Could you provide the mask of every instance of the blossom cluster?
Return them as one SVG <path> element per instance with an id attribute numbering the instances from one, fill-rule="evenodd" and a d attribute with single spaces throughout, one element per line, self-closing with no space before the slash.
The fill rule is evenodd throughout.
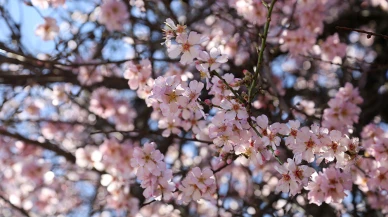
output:
<path id="1" fill-rule="evenodd" d="M 309 127 L 301 127 L 298 120 L 290 120 L 288 124 L 276 123 L 270 124 L 267 116 L 250 117 L 243 101 L 234 94 L 240 87 L 240 81 L 231 74 L 220 75 L 215 71 L 226 61 L 220 53 L 218 48 L 212 48 L 209 54 L 201 50 L 200 44 L 205 41 L 204 37 L 195 32 L 186 33 L 186 27 L 167 19 L 165 31 L 166 43 L 170 57 L 175 58 L 182 54 L 180 64 L 195 64 L 202 78 L 206 78 L 208 93 L 213 99 L 202 102 L 199 97 L 205 84 L 194 80 L 188 83 L 177 76 L 159 76 L 153 85 L 150 97 L 154 110 L 159 113 L 159 128 L 164 129 L 162 136 L 179 135 L 182 129 L 191 130 L 199 138 L 210 138 L 218 150 L 220 159 L 229 162 L 233 156 L 244 156 L 254 165 L 261 165 L 271 159 L 271 155 L 276 155 L 278 148 L 283 140 L 286 146 L 294 155 L 294 160 L 288 159 L 287 163 L 276 168 L 282 176 L 277 190 L 296 195 L 303 187 L 307 188 L 310 179 L 315 170 L 305 165 L 299 164 L 303 161 L 310 163 L 315 161 L 320 162 L 324 159 L 326 163 L 334 162 L 336 167 L 349 171 L 349 167 L 354 163 L 353 158 L 358 153 L 359 147 L 357 139 L 350 139 L 339 126 L 327 128 L 326 123 L 351 125 L 355 122 L 360 110 L 348 110 L 340 105 L 336 108 L 332 108 L 333 102 L 345 103 L 347 107 L 354 106 L 362 102 L 357 90 L 349 83 L 337 93 L 336 98 L 329 102 L 330 109 L 325 111 L 323 128 L 316 124 Z M 215 113 L 211 119 L 204 111 L 204 105 L 212 107 Z M 339 121 L 333 122 L 327 114 L 335 114 L 343 118 Z M 198 199 L 199 191 L 195 193 L 195 188 L 190 190 L 189 196 L 184 196 L 185 200 L 189 200 L 191 194 L 195 194 L 194 198 Z M 327 194 L 323 199 L 328 201 L 331 195 Z M 343 196 L 332 200 L 338 202 L 345 194 L 340 194 Z M 183 184 L 187 189 L 188 183 L 184 179 Z M 192 127 L 200 121 L 201 126 Z M 172 43 L 174 37 L 177 44 Z M 201 113 L 206 120 L 202 120 Z M 340 112 L 344 109 L 349 112 Z M 313 198 L 311 202 L 317 202 Z M 343 173 L 348 175 L 348 171 Z"/>
<path id="2" fill-rule="evenodd" d="M 152 106 L 160 110 L 164 118 L 161 118 L 158 123 L 160 129 L 165 129 L 162 134 L 163 136 L 167 137 L 171 135 L 171 133 L 178 134 L 181 132 L 179 127 L 183 127 L 185 129 L 196 129 L 194 133 L 199 133 L 198 129 L 200 129 L 203 122 L 199 120 L 203 118 L 201 114 L 201 106 L 197 100 L 204 85 L 203 83 L 196 81 L 191 81 L 188 86 L 182 82 L 180 78 L 176 76 L 170 76 L 168 77 L 160 77 L 156 79 L 150 97 L 153 101 Z"/>
<path id="3" fill-rule="evenodd" d="M 346 134 L 349 129 L 354 123 L 358 123 L 359 113 L 360 115 L 361 109 L 357 106 L 363 102 L 363 99 L 359 95 L 358 88 L 354 88 L 352 84 L 346 83 L 344 87 L 340 88 L 335 97 L 328 102 L 329 108 L 324 110 L 323 117 L 322 126 L 331 129 L 336 129 Z"/>
<path id="4" fill-rule="evenodd" d="M 200 44 L 204 42 L 204 37 L 195 32 L 186 33 L 186 27 L 180 24 L 176 25 L 171 20 L 167 20 L 167 25 L 165 29 L 166 43 L 170 57 L 175 58 L 182 54 L 180 62 L 184 64 L 195 64 L 202 78 L 206 78 L 211 100 L 207 99 L 203 103 L 199 98 L 205 84 L 194 80 L 188 83 L 177 76 L 159 76 L 153 85 L 150 97 L 154 110 L 159 113 L 159 128 L 164 129 L 162 136 L 179 135 L 181 132 L 181 128 L 192 131 L 198 138 L 210 138 L 218 150 L 221 161 L 231 162 L 232 156 L 245 156 L 252 165 L 262 165 L 278 152 L 278 148 L 283 141 L 288 149 L 294 154 L 294 160 L 290 159 L 284 165 L 275 167 L 281 176 L 277 190 L 294 195 L 300 192 L 303 187 L 308 190 L 314 169 L 300 163 L 304 161 L 310 163 L 323 160 L 327 163 L 335 163 L 336 171 L 340 168 L 346 171 L 337 175 L 349 176 L 349 167 L 354 163 L 353 159 L 359 150 L 358 140 L 349 138 L 339 126 L 327 128 L 315 124 L 310 127 L 301 127 L 299 121 L 291 120 L 286 124 L 276 122 L 271 124 L 267 116 L 250 117 L 243 100 L 235 95 L 242 83 L 231 74 L 219 75 L 216 71 L 225 60 L 216 62 L 220 54 L 218 48 L 212 48 L 209 55 L 204 50 L 201 56 Z M 325 123 L 341 123 L 350 126 L 355 122 L 360 110 L 346 110 L 343 105 L 326 110 L 323 119 Z M 356 106 L 362 102 L 357 90 L 350 84 L 346 84 L 329 103 L 330 107 L 334 101 Z M 200 191 L 196 192 L 196 187 L 191 187 L 188 193 L 184 193 L 184 201 L 188 201 L 192 198 L 199 199 Z M 321 200 L 339 202 L 346 194 L 341 194 L 335 199 L 329 200 L 334 195 L 326 194 Z M 211 107 L 215 113 L 211 118 L 204 111 L 204 105 Z M 328 113 L 343 117 L 340 121 L 332 122 Z M 184 179 L 183 186 L 180 190 L 186 189 L 190 185 L 187 180 L 194 179 L 189 175 L 190 179 Z M 319 203 L 319 199 L 311 198 L 310 202 Z M 198 124 L 200 119 L 201 126 L 193 127 L 193 124 Z M 196 168 L 197 177 L 200 173 L 200 169 Z M 206 120 L 201 120 L 201 113 Z M 344 109 L 350 113 L 340 112 Z M 177 44 L 172 43 L 174 37 Z M 187 121 L 190 120 L 187 128 Z"/>
<path id="5" fill-rule="evenodd" d="M 48 83 L 44 94 L 32 87 L 28 94 L 21 94 L 9 101 L 10 96 L 3 94 L 0 114 L 3 134 L 0 138 L 0 179 L 5 181 L 1 188 L 0 206 L 15 207 L 24 212 L 52 215 L 68 212 L 73 207 L 80 206 L 85 202 L 76 199 L 68 204 L 60 205 L 58 198 L 81 198 L 85 192 L 76 192 L 78 186 L 67 187 L 70 181 L 77 184 L 92 183 L 95 190 L 91 213 L 95 216 L 106 216 L 106 210 L 116 216 L 181 216 L 193 214 L 211 216 L 255 215 L 257 209 L 261 209 L 267 196 L 274 196 L 276 202 L 264 206 L 277 209 L 276 214 L 280 216 L 293 209 L 294 198 L 302 207 L 304 202 L 317 204 L 328 203 L 333 207 L 352 206 L 354 213 L 373 208 L 388 214 L 388 136 L 385 125 L 378 123 L 386 117 L 375 116 L 373 122 L 363 128 L 359 122 L 364 93 L 364 77 L 356 78 L 358 70 L 351 73 L 349 83 L 333 81 L 334 72 L 322 64 L 341 70 L 347 67 L 342 61 L 350 62 L 348 55 L 353 48 L 365 51 L 365 59 L 374 59 L 373 46 L 356 47 L 342 43 L 343 35 L 324 32 L 326 25 L 337 19 L 335 15 L 345 3 L 338 1 L 291 0 L 277 1 L 270 17 L 270 1 L 252 0 L 219 0 L 205 11 L 210 13 L 204 17 L 180 16 L 176 8 L 196 11 L 206 1 L 180 1 L 102 0 L 89 3 L 95 7 L 87 16 L 81 12 L 70 10 L 71 18 L 80 16 L 88 24 L 79 28 L 76 23 L 62 23 L 60 29 L 55 17 L 43 17 L 44 23 L 36 27 L 35 34 L 45 41 L 54 41 L 58 51 L 64 47 L 63 56 L 55 57 L 47 54 L 36 58 L 22 56 L 24 48 L 14 54 L 7 54 L 7 58 L 17 57 L 9 67 L 10 72 L 22 71 L 23 77 L 30 67 L 41 66 L 43 78 L 36 82 Z M 127 59 L 116 61 L 116 57 L 106 58 L 117 42 L 134 49 Z M 43 9 L 64 5 L 66 0 L 31 0 L 32 5 Z M 159 18 L 170 11 L 176 19 L 187 21 L 178 23 L 168 18 L 164 24 L 164 39 L 154 30 L 163 25 Z M 315 92 L 322 94 L 326 89 L 331 98 L 327 104 L 309 94 Z M 274 63 L 291 62 L 290 71 Z M 376 1 L 362 5 L 387 6 L 382 1 Z M 24 61 L 30 64 L 21 71 L 16 63 Z M 66 42 L 69 35 L 59 31 L 68 28 L 74 38 Z M 25 129 L 29 133 L 31 125 L 39 129 L 27 134 L 18 129 Z M 305 58 L 318 60 L 319 69 Z M 254 44 L 263 40 L 266 46 L 254 48 Z M 292 100 L 304 99 L 294 109 Z M 356 41 L 357 34 L 352 33 L 348 41 Z M 256 50 L 262 58 L 256 65 Z M 361 198 L 367 198 L 359 204 L 356 208 L 355 202 Z M 166 48 L 165 54 L 160 49 L 160 41 Z M 167 145 L 158 147 L 159 141 L 165 141 Z M 351 194 L 353 205 L 346 203 Z M 259 33 L 265 23 L 265 35 Z M 343 83 L 342 87 L 335 93 L 334 88 Z M 107 198 L 100 205 L 99 198 Z M 264 201 L 256 208 L 256 201 Z M 290 88 L 296 92 L 287 95 Z M 281 204 L 287 196 L 286 206 Z M 50 82 L 63 80 L 69 83 Z M 358 78 L 359 86 L 353 86 Z M 98 27 L 89 31 L 90 26 Z M 189 207 L 180 209 L 182 204 Z M 77 37 L 85 34 L 85 39 Z"/>
<path id="6" fill-rule="evenodd" d="M 128 186 L 133 183 L 132 179 L 136 176 L 135 172 L 135 168 L 130 165 L 133 158 L 135 145 L 130 141 L 119 141 L 116 139 L 110 138 L 112 139 L 105 139 L 99 147 L 88 145 L 83 148 L 78 148 L 75 153 L 76 155 L 76 162 L 81 168 L 90 169 L 95 169 L 99 171 L 103 171 L 107 174 L 103 174 L 101 180 L 101 185 L 105 187 L 108 193 L 107 198 L 108 206 L 121 211 L 128 211 L 132 213 L 137 213 L 139 202 L 137 198 L 133 197 Z"/>
<path id="7" fill-rule="evenodd" d="M 343 170 L 343 172 L 331 173 L 334 179 L 345 176 L 347 181 L 351 177 L 349 169 L 355 164 L 355 157 L 360 149 L 358 139 L 351 139 L 346 135 L 337 130 L 329 130 L 318 125 L 312 125 L 311 128 L 305 127 L 300 127 L 300 122 L 291 120 L 287 125 L 283 124 L 279 124 L 277 134 L 282 136 L 288 149 L 292 151 L 294 155 L 294 160 L 288 158 L 287 163 L 280 166 L 275 166 L 276 169 L 282 176 L 277 187 L 278 191 L 288 192 L 292 195 L 296 195 L 303 187 L 309 190 L 313 189 L 314 184 L 310 184 L 311 177 L 314 183 L 320 178 L 314 178 L 315 169 L 299 163 L 303 161 L 308 162 L 320 162 L 324 159 L 326 163 L 335 162 L 332 169 L 327 169 L 327 172 L 334 170 L 337 171 Z M 310 202 L 319 204 L 323 201 L 334 202 L 340 202 L 345 196 L 344 189 L 349 190 L 349 187 L 343 188 L 332 187 L 343 193 L 336 194 L 336 198 L 332 199 L 334 196 L 330 194 L 320 194 L 319 198 L 316 196 L 309 196 Z M 261 116 L 260 118 L 267 121 L 267 118 Z M 319 177 L 323 176 L 321 173 Z M 314 195 L 315 193 L 310 194 Z"/>
<path id="8" fill-rule="evenodd" d="M 311 202 L 320 205 L 324 202 L 329 203 L 340 203 L 346 195 L 345 191 L 351 190 L 352 185 L 352 181 L 350 175 L 342 172 L 338 169 L 332 168 L 324 168 L 322 172 L 316 173 L 313 176 L 312 180 L 306 188 L 309 190 L 308 197 Z"/>
<path id="9" fill-rule="evenodd" d="M 136 173 L 137 177 L 141 182 L 141 187 L 145 189 L 143 193 L 144 197 L 148 199 L 153 198 L 161 199 L 162 196 L 164 200 L 169 200 L 171 197 L 175 189 L 175 184 L 171 181 L 172 177 L 172 170 L 167 168 L 167 164 L 163 161 L 164 155 L 158 150 L 156 150 L 156 144 L 152 142 L 144 144 L 143 148 L 136 147 L 133 154 L 133 158 L 131 160 L 131 166 L 138 168 Z"/>
<path id="10" fill-rule="evenodd" d="M 116 124 L 115 125 L 118 130 L 132 130 L 134 126 L 133 125 L 133 120 L 136 116 L 136 112 L 126 100 L 118 98 L 115 92 L 106 88 L 102 87 L 95 90 L 92 94 L 90 99 L 90 103 L 89 110 L 95 114 L 105 119 L 109 119 Z"/>
<path id="11" fill-rule="evenodd" d="M 57 212 L 67 211 L 76 205 L 80 201 L 74 200 L 62 204 L 59 210 L 58 207 L 60 203 L 59 198 L 65 198 L 72 197 L 75 193 L 75 189 L 70 188 L 70 182 L 63 177 L 55 175 L 51 170 L 54 164 L 43 157 L 44 150 L 31 144 L 5 136 L 0 136 L 0 158 L 1 172 L 0 177 L 2 181 L 2 195 L 7 195 L 13 205 L 19 207 L 27 212 L 43 212 L 53 216 Z M 7 206 L 2 204 L 2 207 Z"/>
<path id="12" fill-rule="evenodd" d="M 50 17 L 45 17 L 44 19 L 45 23 L 38 26 L 35 32 L 36 35 L 42 38 L 42 40 L 47 41 L 53 40 L 58 34 L 59 32 L 59 27 L 55 19 Z"/>
<path id="13" fill-rule="evenodd" d="M 331 2 L 313 1 L 299 1 L 297 6 L 292 13 L 296 14 L 297 23 L 299 23 L 299 28 L 292 30 L 288 29 L 282 32 L 280 39 L 281 47 L 282 51 L 289 51 L 291 55 L 296 56 L 303 54 L 305 55 L 311 53 L 311 49 L 316 43 L 317 36 L 323 32 L 324 22 L 324 18 L 327 12 L 326 8 L 331 6 Z M 337 34 L 330 36 L 322 43 L 318 46 L 320 51 L 319 54 L 325 60 L 332 61 L 336 57 L 341 58 L 345 56 L 346 45 L 340 42 Z M 293 1 L 288 1 L 288 4 L 294 4 Z"/>
<path id="14" fill-rule="evenodd" d="M 126 65 L 126 69 L 123 74 L 123 78 L 128 79 L 128 84 L 131 90 L 137 90 L 137 96 L 142 99 L 146 99 L 151 93 L 151 87 L 154 82 L 154 80 L 151 75 L 152 75 L 152 65 L 149 59 L 143 59 L 137 64 L 132 61 L 129 61 Z"/>
<path id="15" fill-rule="evenodd" d="M 366 160 L 362 161 L 362 159 L 359 160 L 358 164 L 363 171 L 358 171 L 357 175 L 367 180 L 367 185 L 369 189 L 374 190 L 388 190 L 388 172 L 387 168 L 388 150 L 388 136 L 378 125 L 371 124 L 364 127 L 363 131 L 361 134 L 362 138 L 362 142 L 365 148 L 366 154 L 368 156 L 372 156 L 374 160 L 369 160 L 370 162 Z M 363 173 L 369 173 L 367 175 Z"/>
<path id="16" fill-rule="evenodd" d="M 213 176 L 213 172 L 209 168 L 205 168 L 202 170 L 198 167 L 194 167 L 188 174 L 182 182 L 182 184 L 179 188 L 180 191 L 182 191 L 182 201 L 186 203 L 190 202 L 192 200 L 197 201 L 203 198 L 203 199 L 213 201 L 214 199 L 213 195 L 215 194 L 216 188 L 215 179 L 211 177 Z"/>
<path id="17" fill-rule="evenodd" d="M 219 49 L 213 48 L 209 52 L 201 50 L 201 44 L 209 39 L 208 38 L 194 31 L 187 33 L 185 25 L 175 24 L 171 19 L 167 19 L 166 22 L 165 33 L 166 45 L 168 50 L 168 54 L 170 58 L 175 58 L 182 54 L 180 61 L 180 63 L 185 64 L 192 63 L 194 59 L 198 59 L 202 64 L 203 62 L 203 67 L 206 71 L 210 69 L 211 71 L 219 68 L 220 64 L 224 63 L 228 60 L 226 55 L 221 55 Z M 176 45 L 171 40 L 175 38 Z"/>
<path id="18" fill-rule="evenodd" d="M 123 30 L 123 25 L 128 21 L 129 15 L 128 10 L 124 2 L 123 1 L 115 0 L 103 0 L 103 4 L 101 5 L 100 14 L 98 21 L 106 26 L 107 30 L 111 32 L 115 31 L 119 31 Z"/>
<path id="19" fill-rule="evenodd" d="M 296 162 L 291 159 L 287 159 L 287 163 L 283 165 L 279 166 L 275 166 L 276 170 L 282 175 L 281 179 L 279 181 L 279 185 L 277 186 L 277 190 L 280 191 L 287 193 L 290 192 L 290 195 L 295 195 L 301 191 L 302 187 L 302 186 L 306 187 L 310 177 L 316 171 L 312 168 L 304 165 L 297 165 Z"/>
<path id="20" fill-rule="evenodd" d="M 32 5 L 37 6 L 43 9 L 47 9 L 50 6 L 54 7 L 58 7 L 64 5 L 66 1 L 67 0 L 31 0 Z"/>

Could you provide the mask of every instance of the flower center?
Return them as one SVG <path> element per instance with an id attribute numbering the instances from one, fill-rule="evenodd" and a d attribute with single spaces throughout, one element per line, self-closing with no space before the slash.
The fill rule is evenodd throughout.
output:
<path id="1" fill-rule="evenodd" d="M 385 174 L 379 174 L 378 179 L 381 181 L 385 180 Z"/>
<path id="2" fill-rule="evenodd" d="M 120 10 L 116 7 L 112 7 L 112 10 L 113 14 L 117 14 L 119 11 Z"/>
<path id="3" fill-rule="evenodd" d="M 215 63 L 215 59 L 211 58 L 208 60 L 209 65 L 211 65 Z"/>
<path id="4" fill-rule="evenodd" d="M 241 107 L 237 104 L 234 104 L 232 108 L 234 111 L 238 111 L 240 108 Z"/>
<path id="5" fill-rule="evenodd" d="M 179 33 L 183 33 L 186 27 L 187 26 L 181 25 L 178 24 L 177 27 L 176 32 Z"/>
<path id="6" fill-rule="evenodd" d="M 207 77 L 207 76 L 206 72 L 202 71 L 200 71 L 200 75 L 201 79 L 203 79 Z"/>
<path id="7" fill-rule="evenodd" d="M 190 44 L 186 43 L 182 45 L 183 52 L 184 51 L 189 51 L 191 46 Z"/>
<path id="8" fill-rule="evenodd" d="M 349 113 L 347 109 L 345 108 L 344 107 L 341 111 L 341 115 L 344 117 L 347 117 Z"/>
<path id="9" fill-rule="evenodd" d="M 203 183 L 204 183 L 205 179 L 204 177 L 199 177 L 198 180 L 198 182 Z"/>
<path id="10" fill-rule="evenodd" d="M 335 152 L 336 152 L 338 148 L 338 144 L 336 142 L 332 142 L 331 147 L 331 149 Z"/>
<path id="11" fill-rule="evenodd" d="M 171 92 L 170 94 L 165 94 L 169 97 L 168 98 L 169 103 L 174 102 L 176 102 L 178 97 L 175 92 Z"/>
<path id="12" fill-rule="evenodd" d="M 307 148 L 313 148 L 315 145 L 314 140 L 313 142 L 311 138 L 306 142 L 305 143 Z"/>
<path id="13" fill-rule="evenodd" d="M 295 171 L 294 172 L 295 177 L 299 178 L 301 180 L 304 178 L 303 173 L 304 172 L 298 169 Z"/>
<path id="14" fill-rule="evenodd" d="M 356 147 L 355 146 L 354 144 L 350 144 L 349 147 L 349 151 L 354 152 Z"/>
<path id="15" fill-rule="evenodd" d="M 147 162 L 152 159 L 151 158 L 149 155 L 145 155 L 144 158 L 145 161 Z"/>
<path id="16" fill-rule="evenodd" d="M 338 183 L 335 179 L 330 179 L 329 182 L 331 185 L 334 185 Z"/>
<path id="17" fill-rule="evenodd" d="M 287 181 L 291 180 L 291 179 L 290 175 L 286 174 L 283 174 L 282 176 L 285 181 Z"/>

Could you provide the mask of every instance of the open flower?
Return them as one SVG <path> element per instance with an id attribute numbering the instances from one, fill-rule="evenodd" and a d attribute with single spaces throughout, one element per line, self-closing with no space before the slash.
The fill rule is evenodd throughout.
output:
<path id="1" fill-rule="evenodd" d="M 170 58 L 174 58 L 178 57 L 182 52 L 183 54 L 180 61 L 183 64 L 187 64 L 193 62 L 193 59 L 198 57 L 200 51 L 199 44 L 200 44 L 206 40 L 206 39 L 202 37 L 199 33 L 193 31 L 188 34 L 184 33 L 183 33 L 178 36 L 177 35 L 176 41 L 180 44 L 176 45 L 171 45 L 168 49 L 168 54 Z"/>
<path id="2" fill-rule="evenodd" d="M 182 185 L 178 188 L 183 192 L 182 198 L 183 202 L 187 203 L 194 199 L 196 201 L 202 198 L 209 200 L 211 200 L 212 196 L 215 192 L 215 181 L 213 177 L 213 172 L 209 168 L 205 168 L 201 171 L 200 167 L 194 167 L 188 174 L 186 178 L 182 181 Z"/>
<path id="3" fill-rule="evenodd" d="M 209 54 L 205 51 L 200 52 L 199 57 L 200 60 L 204 61 L 203 65 L 205 68 L 209 68 L 210 66 L 210 71 L 212 71 L 218 68 L 219 68 L 222 63 L 226 63 L 228 59 L 226 54 L 222 55 L 219 49 L 214 47 L 210 50 Z"/>
<path id="4" fill-rule="evenodd" d="M 38 26 L 35 32 L 36 35 L 41 37 L 44 41 L 48 41 L 52 40 L 57 36 L 59 32 L 59 28 L 57 24 L 55 19 L 50 17 L 44 17 L 45 23 Z"/>

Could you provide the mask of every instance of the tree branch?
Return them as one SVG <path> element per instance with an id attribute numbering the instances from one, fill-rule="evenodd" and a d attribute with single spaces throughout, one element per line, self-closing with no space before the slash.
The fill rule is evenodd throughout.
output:
<path id="1" fill-rule="evenodd" d="M 74 163 L 77 161 L 76 160 L 75 156 L 71 153 L 62 149 L 56 145 L 48 142 L 41 143 L 41 142 L 29 139 L 17 133 L 12 133 L 6 130 L 2 129 L 0 129 L 0 134 L 19 140 L 23 141 L 29 144 L 33 145 L 52 151 L 58 155 L 65 157 L 66 159 L 72 163 Z"/>
<path id="2" fill-rule="evenodd" d="M 22 215 L 26 217 L 30 217 L 29 213 L 25 210 L 24 209 L 17 206 L 16 206 L 9 201 L 9 200 L 4 197 L 5 196 L 0 195 L 0 199 L 1 199 L 6 203 L 11 206 L 11 208 L 16 210 L 22 214 Z"/>

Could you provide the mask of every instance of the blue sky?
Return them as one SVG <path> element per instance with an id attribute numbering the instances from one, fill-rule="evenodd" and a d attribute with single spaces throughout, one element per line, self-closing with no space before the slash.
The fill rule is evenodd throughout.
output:
<path id="1" fill-rule="evenodd" d="M 17 23 L 21 23 L 22 43 L 25 44 L 29 51 L 34 53 L 45 52 L 49 52 L 54 47 L 54 42 L 45 42 L 35 35 L 35 30 L 38 25 L 45 22 L 44 20 L 39 14 L 33 7 L 28 6 L 21 1 L 15 0 L 7 1 L 5 8 L 7 8 L 11 15 Z M 0 24 L 1 29 L 6 30 L 6 34 L 0 34 L 0 40 L 4 41 L 9 38 L 9 34 L 10 32 L 6 24 L 1 19 Z M 53 10 L 46 10 L 41 13 L 46 16 Z"/>
<path id="2" fill-rule="evenodd" d="M 61 28 L 61 30 L 66 26 L 62 25 L 66 22 L 61 18 L 68 16 L 68 13 L 64 12 L 68 10 L 73 11 L 79 10 L 77 11 L 89 11 L 93 10 L 94 2 L 80 1 L 67 1 L 64 7 L 52 8 L 44 9 L 36 8 L 26 5 L 23 0 L 9 0 L 4 2 L 0 0 L 0 4 L 4 5 L 4 6 L 9 12 L 13 18 L 17 23 L 21 24 L 22 42 L 28 50 L 30 52 L 34 54 L 42 53 L 46 53 L 50 54 L 54 48 L 54 41 L 44 41 L 39 37 L 35 35 L 35 30 L 39 24 L 45 23 L 43 17 L 52 17 L 56 19 L 58 24 Z M 9 39 L 10 31 L 7 26 L 3 19 L 0 19 L 0 27 L 2 30 L 3 34 L 0 34 L 0 40 L 5 41 Z"/>

